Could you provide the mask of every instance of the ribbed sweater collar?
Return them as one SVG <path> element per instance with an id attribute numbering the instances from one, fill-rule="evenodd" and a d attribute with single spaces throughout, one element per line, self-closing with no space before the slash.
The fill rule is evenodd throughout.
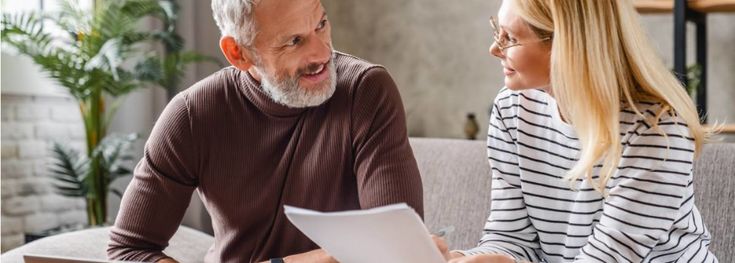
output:
<path id="1" fill-rule="evenodd" d="M 240 80 L 240 88 L 249 100 L 261 111 L 268 115 L 279 117 L 293 117 L 305 112 L 308 108 L 292 108 L 278 103 L 268 96 L 268 94 L 264 91 L 260 82 L 254 78 L 246 71 L 237 70 L 237 76 Z"/>

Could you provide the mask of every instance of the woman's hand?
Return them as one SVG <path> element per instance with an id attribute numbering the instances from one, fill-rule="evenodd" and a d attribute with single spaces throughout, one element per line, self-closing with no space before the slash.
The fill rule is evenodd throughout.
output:
<path id="1" fill-rule="evenodd" d="M 448 247 L 446 243 L 442 238 L 435 235 L 431 235 L 432 239 L 436 245 L 445 260 L 447 260 L 451 259 L 448 249 Z"/>
<path id="2" fill-rule="evenodd" d="M 303 253 L 289 256 L 284 258 L 284 262 L 288 263 L 293 262 L 298 262 L 321 263 L 337 263 L 337 261 L 322 249 L 318 249 Z"/>
<path id="3" fill-rule="evenodd" d="M 510 257 L 505 255 L 493 254 L 489 254 L 487 255 L 481 255 L 467 256 L 451 259 L 447 261 L 450 263 L 512 263 L 516 262 Z"/>
<path id="4" fill-rule="evenodd" d="M 434 242 L 444 258 L 446 260 L 463 257 L 464 255 L 461 254 L 456 252 L 450 251 L 449 252 L 448 247 L 446 243 L 442 238 L 435 235 L 431 235 L 432 238 Z"/>
<path id="5" fill-rule="evenodd" d="M 299 262 L 308 263 L 338 263 L 334 258 L 327 254 L 325 250 L 321 249 L 318 249 L 307 252 L 293 255 L 282 258 L 285 263 Z M 271 261 L 263 261 L 262 263 L 268 263 Z"/>

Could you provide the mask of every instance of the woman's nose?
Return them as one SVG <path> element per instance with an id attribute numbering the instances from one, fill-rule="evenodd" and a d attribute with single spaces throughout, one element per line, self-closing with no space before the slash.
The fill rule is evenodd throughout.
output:
<path id="1" fill-rule="evenodd" d="M 503 58 L 504 55 L 497 44 L 497 42 L 493 42 L 490 47 L 489 49 L 489 53 L 494 56 L 499 58 Z"/>

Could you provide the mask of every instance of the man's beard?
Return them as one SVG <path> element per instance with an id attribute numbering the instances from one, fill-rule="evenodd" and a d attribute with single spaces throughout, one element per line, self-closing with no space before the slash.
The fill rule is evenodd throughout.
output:
<path id="1" fill-rule="evenodd" d="M 273 78 L 274 74 L 269 74 L 259 65 L 254 67 L 256 71 L 261 77 L 261 85 L 264 92 L 273 100 L 278 103 L 291 108 L 303 108 L 321 105 L 333 95 L 336 89 L 336 71 L 334 63 L 334 55 L 325 66 L 328 74 L 328 79 L 318 87 L 307 89 L 300 87 L 298 83 L 301 76 L 307 73 L 312 72 L 321 66 L 321 64 L 312 64 L 298 70 L 294 76 L 286 76 L 279 80 Z"/>

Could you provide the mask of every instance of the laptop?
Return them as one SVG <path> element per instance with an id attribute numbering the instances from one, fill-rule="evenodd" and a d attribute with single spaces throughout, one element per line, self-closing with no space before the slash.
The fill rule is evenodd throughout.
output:
<path id="1" fill-rule="evenodd" d="M 69 257 L 56 256 L 46 255 L 41 255 L 27 254 L 23 256 L 23 258 L 25 263 L 100 263 L 123 262 L 130 262 L 128 261 L 114 261 L 94 259 L 90 259 Z"/>

